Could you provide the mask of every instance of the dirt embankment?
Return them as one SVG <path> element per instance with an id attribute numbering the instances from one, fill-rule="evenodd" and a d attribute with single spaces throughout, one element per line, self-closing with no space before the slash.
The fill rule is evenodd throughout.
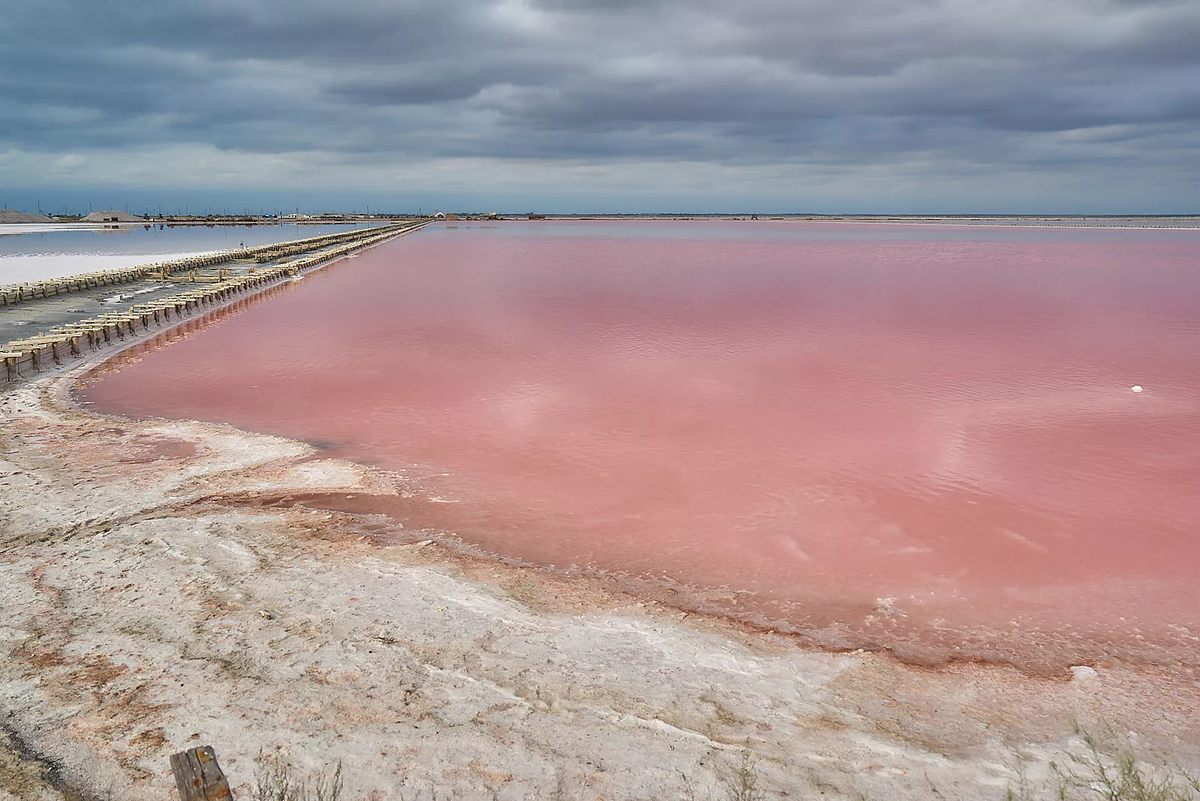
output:
<path id="1" fill-rule="evenodd" d="M 1034 679 L 1002 667 L 958 664 L 935 670 L 906 667 L 881 654 L 805 652 L 786 638 L 753 633 L 613 591 L 598 579 L 564 577 L 470 558 L 444 548 L 426 532 L 383 540 L 369 520 L 301 508 L 264 508 L 248 501 L 289 492 L 391 492 L 397 487 L 389 475 L 315 456 L 304 444 L 192 422 L 140 423 L 93 416 L 65 403 L 69 376 L 23 385 L 0 399 L 0 799 L 161 799 L 173 796 L 168 754 L 201 743 L 215 746 L 238 798 L 247 798 L 261 755 L 278 755 L 304 774 L 342 761 L 348 798 L 575 799 L 721 798 L 748 763 L 765 798 L 1001 798 L 1022 771 L 1035 783 L 1050 778 L 1049 761 L 1062 758 L 1068 719 L 1107 721 L 1165 760 L 1195 762 L 1200 741 L 1194 723 L 1200 689 L 1163 671 L 1100 666 L 1068 680 Z"/>

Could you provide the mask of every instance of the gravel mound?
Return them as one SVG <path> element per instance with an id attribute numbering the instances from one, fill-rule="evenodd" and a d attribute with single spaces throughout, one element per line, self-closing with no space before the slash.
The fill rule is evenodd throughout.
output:
<path id="1" fill-rule="evenodd" d="M 52 218 L 44 215 L 27 213 L 8 209 L 0 209 L 0 224 L 42 223 L 51 223 L 55 221 Z"/>
<path id="2" fill-rule="evenodd" d="M 85 222 L 102 223 L 107 222 L 143 222 L 142 218 L 133 215 L 125 211 L 117 210 L 104 210 L 90 213 L 81 219 Z"/>

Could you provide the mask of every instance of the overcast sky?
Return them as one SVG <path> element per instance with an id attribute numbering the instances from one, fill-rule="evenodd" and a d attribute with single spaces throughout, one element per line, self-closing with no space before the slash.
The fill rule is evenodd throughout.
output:
<path id="1" fill-rule="evenodd" d="M 0 205 L 58 210 L 64 205 L 291 207 L 459 208 L 518 210 L 1186 213 L 1200 212 L 1200 0 L 619 0 L 449 0 L 439 3 L 402 0 L 0 0 Z"/>

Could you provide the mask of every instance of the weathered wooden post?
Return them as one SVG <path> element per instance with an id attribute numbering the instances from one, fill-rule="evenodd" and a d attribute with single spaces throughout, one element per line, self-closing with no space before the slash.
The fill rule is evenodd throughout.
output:
<path id="1" fill-rule="evenodd" d="M 169 758 L 181 801 L 232 801 L 232 795 L 227 781 L 217 762 L 214 749 L 210 746 L 201 746 L 187 751 L 174 754 Z"/>
<path id="2" fill-rule="evenodd" d="M 8 381 L 13 381 L 20 377 L 18 369 L 18 363 L 21 357 L 21 352 L 0 352 L 0 358 L 4 360 L 6 371 L 6 376 Z"/>

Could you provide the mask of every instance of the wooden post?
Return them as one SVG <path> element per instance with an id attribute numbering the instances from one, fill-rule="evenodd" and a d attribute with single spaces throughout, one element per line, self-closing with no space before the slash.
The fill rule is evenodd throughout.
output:
<path id="1" fill-rule="evenodd" d="M 228 783 L 217 762 L 214 749 L 210 746 L 203 746 L 184 752 L 176 753 L 169 758 L 181 801 L 233 801 Z"/>
<path id="2" fill-rule="evenodd" d="M 19 378 L 18 365 L 21 353 L 17 352 L 1 352 L 0 356 L 4 361 L 6 369 L 6 376 L 8 381 L 13 381 Z"/>

